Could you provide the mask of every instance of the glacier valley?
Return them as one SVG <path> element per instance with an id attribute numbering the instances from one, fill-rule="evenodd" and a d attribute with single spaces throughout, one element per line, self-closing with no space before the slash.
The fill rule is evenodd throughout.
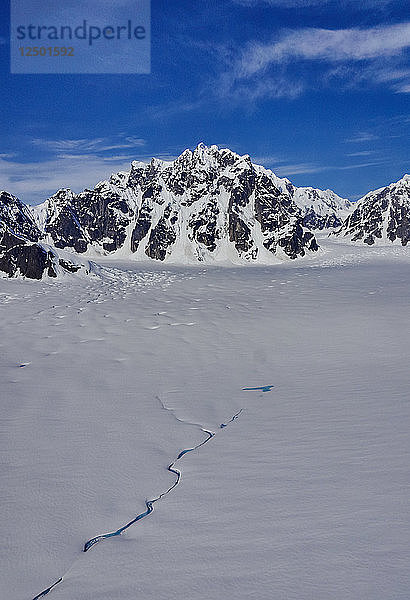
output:
<path id="1" fill-rule="evenodd" d="M 405 246 L 359 246 L 323 238 L 320 251 L 294 262 L 256 266 L 181 266 L 103 259 L 87 277 L 72 273 L 54 280 L 1 279 L 2 471 L 1 597 L 7 600 L 31 600 L 50 588 L 47 599 L 68 600 L 158 598 L 237 599 L 407 600 L 410 587 L 409 512 L 410 417 L 408 355 L 409 324 L 408 313 L 410 254 Z M 147 509 L 146 502 L 172 489 L 147 517 L 84 551 L 86 542 L 119 529 Z M 175 456 L 183 459 L 171 469 Z"/>

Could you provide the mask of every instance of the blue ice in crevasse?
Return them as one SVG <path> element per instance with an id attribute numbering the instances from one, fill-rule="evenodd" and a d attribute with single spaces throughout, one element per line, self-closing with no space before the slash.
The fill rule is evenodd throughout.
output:
<path id="1" fill-rule="evenodd" d="M 181 477 L 181 472 L 173 466 L 179 460 L 186 454 L 199 448 L 209 441 L 216 434 L 201 427 L 202 431 L 207 434 L 207 438 L 194 447 L 182 450 L 178 455 L 175 461 L 168 466 L 167 470 L 176 475 L 176 480 L 169 488 L 154 499 L 145 501 L 146 509 L 145 511 L 139 514 L 132 520 L 115 531 L 108 533 L 99 535 L 87 541 L 84 546 L 83 551 L 86 552 L 94 545 L 103 540 L 121 535 L 126 530 L 135 523 L 152 513 L 154 509 L 153 504 L 158 501 L 178 485 Z"/>
<path id="2" fill-rule="evenodd" d="M 46 595 L 56 586 L 60 583 L 62 582 L 62 578 L 61 578 L 48 588 L 43 591 L 38 595 L 33 598 L 33 600 L 38 600 L 42 597 Z"/>
<path id="3" fill-rule="evenodd" d="M 267 386 L 256 387 L 246 388 L 242 388 L 244 392 L 245 391 L 256 391 L 269 392 L 275 386 L 271 385 L 265 385 Z"/>
<path id="4" fill-rule="evenodd" d="M 195 446 L 191 448 L 187 448 L 180 451 L 177 457 L 166 469 L 175 475 L 175 480 L 169 488 L 153 499 L 145 501 L 146 510 L 118 529 L 109 533 L 98 535 L 92 538 L 85 543 L 83 550 L 85 552 L 89 551 L 93 546 L 101 541 L 114 537 L 119 536 L 136 522 L 146 517 L 154 511 L 154 503 L 158 501 L 165 496 L 179 484 L 181 477 L 181 472 L 176 468 L 175 463 L 188 453 L 196 450 L 207 443 L 211 439 L 215 436 L 215 433 L 208 430 L 198 424 L 190 423 L 192 425 L 197 425 L 207 437 Z M 64 580 L 62 576 L 52 585 L 33 598 L 33 600 L 39 600 L 53 590 L 59 584 Z M 230 423 L 236 419 L 242 413 L 241 409 L 226 423 Z M 162 401 L 158 398 L 163 408 L 172 412 L 172 409 L 169 409 L 163 405 Z M 224 424 L 220 427 L 225 427 L 228 425 Z"/>
<path id="5" fill-rule="evenodd" d="M 222 423 L 220 426 L 221 429 L 227 427 L 228 423 L 229 424 L 239 417 L 240 414 L 242 413 L 243 409 L 240 409 L 237 413 L 233 415 L 233 416 L 226 424 Z"/>

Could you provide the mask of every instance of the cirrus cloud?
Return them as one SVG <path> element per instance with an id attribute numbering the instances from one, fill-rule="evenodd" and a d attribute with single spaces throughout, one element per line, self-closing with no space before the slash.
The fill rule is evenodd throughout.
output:
<path id="1" fill-rule="evenodd" d="M 261 72 L 274 63 L 281 63 L 291 60 L 315 60 L 330 62 L 363 61 L 385 57 L 398 56 L 410 47 L 410 23 L 404 23 L 395 25 L 365 29 L 353 29 L 333 30 L 310 28 L 300 30 L 290 31 L 284 34 L 281 39 L 270 44 L 255 43 L 249 47 L 238 66 L 238 75 L 242 77 L 248 77 Z"/>
<path id="2" fill-rule="evenodd" d="M 345 87 L 373 85 L 386 86 L 396 93 L 405 93 L 409 91 L 410 81 L 410 72 L 407 65 L 410 42 L 410 22 L 367 28 L 332 29 L 310 28 L 283 31 L 274 41 L 263 43 L 258 41 L 249 43 L 242 51 L 239 57 L 234 59 L 220 78 L 220 90 L 223 96 L 245 95 L 249 99 L 300 95 L 307 87 L 334 87 L 338 85 Z"/>
<path id="3" fill-rule="evenodd" d="M 321 7 L 330 4 L 333 0 L 232 0 L 234 4 L 237 4 L 248 7 L 264 6 L 271 6 L 279 8 L 298 9 L 304 8 Z M 394 0 L 362 0 L 359 2 L 356 0 L 339 0 L 339 4 L 352 6 L 359 10 L 367 9 L 370 7 L 374 9 L 382 8 L 394 2 Z"/>

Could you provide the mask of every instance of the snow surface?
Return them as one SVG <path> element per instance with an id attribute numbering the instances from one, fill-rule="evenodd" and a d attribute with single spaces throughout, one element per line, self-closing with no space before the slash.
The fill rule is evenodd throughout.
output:
<path id="1" fill-rule="evenodd" d="M 333 600 L 409 600 L 410 518 L 409 509 L 410 421 L 408 353 L 410 276 L 410 249 L 395 247 L 360 248 L 324 238 L 322 251 L 316 256 L 281 265 L 253 267 L 180 267 L 115 261 L 111 269 L 108 259 L 95 275 L 37 282 L 0 279 L 1 345 L 1 501 L 0 598 L 7 600 L 30 600 L 63 576 L 63 581 L 46 596 L 52 600 L 218 599 Z M 94 536 L 114 531 L 145 510 L 145 502 L 171 487 L 176 477 L 166 469 L 184 448 L 192 448 L 206 438 L 200 427 L 217 435 L 177 462 L 183 476 L 178 486 L 156 503 L 154 511 L 120 536 L 101 541 L 84 554 L 84 543 Z M 242 389 L 274 385 L 270 392 Z"/>

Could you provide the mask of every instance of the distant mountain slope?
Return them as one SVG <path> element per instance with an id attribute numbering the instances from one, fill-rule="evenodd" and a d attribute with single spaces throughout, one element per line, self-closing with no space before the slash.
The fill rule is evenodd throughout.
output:
<path id="1" fill-rule="evenodd" d="M 340 227 L 344 220 L 353 209 L 355 205 L 348 200 L 341 197 L 331 190 L 322 190 L 310 187 L 296 187 L 286 178 L 279 178 L 273 172 L 262 167 L 258 167 L 266 172 L 272 180 L 277 188 L 290 195 L 292 199 L 299 208 L 303 217 L 303 224 L 312 230 L 320 230 Z"/>
<path id="2" fill-rule="evenodd" d="M 293 186 L 292 199 L 302 209 L 304 225 L 313 230 L 317 230 L 330 229 L 340 227 L 347 216 L 351 213 L 354 208 L 353 203 L 346 199 L 341 198 L 331 190 L 320 190 L 309 187 L 303 187 L 297 188 Z"/>
<path id="3" fill-rule="evenodd" d="M 111 253 L 178 262 L 242 260 L 252 262 L 271 262 L 277 259 L 296 258 L 318 249 L 315 237 L 310 229 L 338 226 L 351 204 L 332 192 L 295 187 L 288 180 L 279 178 L 269 170 L 253 164 L 248 155 L 240 156 L 229 150 L 201 144 L 193 151 L 187 150 L 171 163 L 154 159 L 148 164 L 133 161 L 130 172 L 114 174 L 109 181 L 100 182 L 94 189 L 75 194 L 69 190 L 62 190 L 34 209 L 38 225 L 45 233 L 49 242 L 60 248 L 71 248 L 78 252 Z"/>
<path id="4" fill-rule="evenodd" d="M 62 258 L 51 248 L 39 242 L 42 235 L 34 220 L 33 216 L 28 208 L 17 198 L 4 191 L 0 193 L 0 272 L 6 273 L 9 277 L 22 276 L 33 279 L 40 279 L 45 275 L 56 278 L 59 272 L 76 272 L 84 266 L 77 264 L 66 258 Z"/>
<path id="5" fill-rule="evenodd" d="M 349 237 L 351 241 L 355 242 L 359 241 L 371 245 L 380 242 L 395 242 L 405 246 L 410 240 L 410 175 L 405 175 L 402 179 L 383 188 L 370 192 L 358 201 L 353 212 L 347 217 L 337 235 Z"/>
<path id="6" fill-rule="evenodd" d="M 34 219 L 34 217 L 29 208 L 22 203 L 18 198 L 5 191 L 0 191 L 0 222 L 4 223 L 14 234 L 23 236 L 28 240 L 36 242 L 41 238 L 42 234 Z"/>

